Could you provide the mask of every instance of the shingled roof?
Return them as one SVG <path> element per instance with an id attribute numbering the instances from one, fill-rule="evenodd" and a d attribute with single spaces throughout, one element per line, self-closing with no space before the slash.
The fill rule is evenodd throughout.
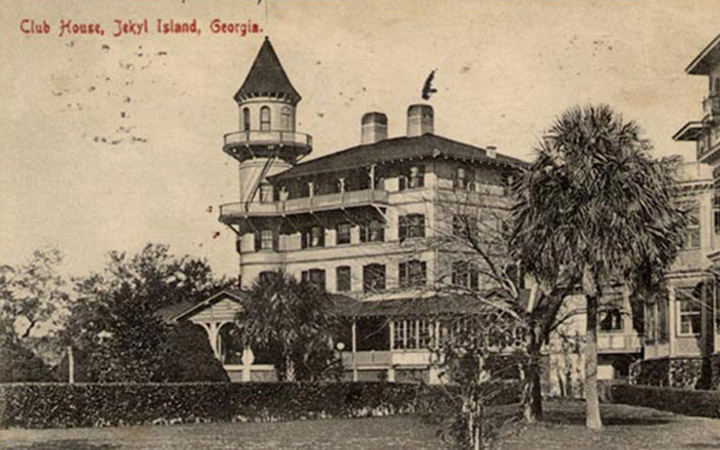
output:
<path id="1" fill-rule="evenodd" d="M 280 181 L 294 178 L 369 166 L 375 164 L 395 161 L 428 158 L 444 158 L 491 164 L 515 168 L 523 168 L 528 166 L 527 162 L 513 157 L 497 154 L 494 158 L 489 156 L 487 150 L 432 134 L 425 134 L 417 137 L 408 137 L 404 136 L 380 141 L 369 145 L 360 145 L 343 150 L 299 164 L 279 174 L 269 178 L 275 181 Z"/>
<path id="2" fill-rule="evenodd" d="M 291 102 L 295 104 L 299 102 L 301 97 L 297 90 L 293 87 L 280 62 L 267 36 L 244 82 L 233 98 L 238 102 L 245 98 L 255 96 L 284 96 L 290 99 Z"/>

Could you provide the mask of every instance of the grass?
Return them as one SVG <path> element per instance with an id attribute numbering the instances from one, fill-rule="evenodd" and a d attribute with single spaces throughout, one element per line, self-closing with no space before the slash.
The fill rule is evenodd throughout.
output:
<path id="1" fill-rule="evenodd" d="M 147 449 L 170 450 L 269 449 L 438 449 L 442 445 L 433 430 L 414 417 L 394 417 L 361 419 L 302 421 L 274 423 L 229 423 L 144 427 L 31 430 L 16 429 L 0 431 L 0 448 L 8 450 L 84 450 Z M 682 416 L 650 409 L 623 405 L 601 405 L 605 428 L 601 433 L 584 429 L 584 404 L 580 402 L 545 402 L 545 420 L 535 425 L 506 428 L 501 446 L 502 450 L 538 449 L 547 450 L 623 450 L 627 449 L 644 450 L 720 449 L 720 420 Z"/>
<path id="2" fill-rule="evenodd" d="M 720 419 L 713 419 L 683 416 L 647 408 L 616 404 L 601 404 L 601 411 L 604 427 L 600 432 L 585 429 L 584 403 L 575 401 L 560 402 L 551 401 L 544 404 L 545 412 L 543 422 L 524 427 L 515 435 L 505 436 L 502 443 L 502 450 L 538 449 L 549 450 L 573 450 L 577 449 L 600 450 L 649 450 L 720 449 Z"/>

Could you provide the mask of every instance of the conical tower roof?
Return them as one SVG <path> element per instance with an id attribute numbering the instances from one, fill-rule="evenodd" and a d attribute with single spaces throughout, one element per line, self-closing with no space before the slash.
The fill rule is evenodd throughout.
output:
<path id="1" fill-rule="evenodd" d="M 267 36 L 244 82 L 233 98 L 238 102 L 245 98 L 257 96 L 271 96 L 286 97 L 294 104 L 298 103 L 301 99 L 300 95 L 292 85 L 284 70 L 274 49 Z"/>

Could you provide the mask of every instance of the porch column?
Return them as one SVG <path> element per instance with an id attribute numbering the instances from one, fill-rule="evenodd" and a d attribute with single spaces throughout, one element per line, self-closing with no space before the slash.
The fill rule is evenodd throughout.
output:
<path id="1" fill-rule="evenodd" d="M 209 333 L 210 344 L 214 354 L 217 359 L 221 360 L 219 352 L 218 339 L 218 331 L 217 322 L 211 322 L 208 329 Z"/>
<path id="2" fill-rule="evenodd" d="M 674 286 L 669 287 L 668 304 L 668 332 L 669 356 L 675 356 L 676 326 L 676 309 L 677 305 L 676 298 L 676 291 Z M 656 331 L 659 323 L 658 316 L 659 313 L 655 313 L 656 319 L 655 321 Z M 655 307 L 658 312 L 657 301 Z"/>
<path id="3" fill-rule="evenodd" d="M 357 318 L 353 317 L 351 329 L 352 339 L 351 337 L 352 367 L 352 380 L 357 383 L 358 380 L 358 373 L 356 360 L 357 342 L 357 332 L 356 319 Z"/>
<path id="4" fill-rule="evenodd" d="M 369 177 L 370 179 L 370 189 L 373 190 L 375 189 L 375 164 L 372 164 L 370 167 Z"/>
<path id="5" fill-rule="evenodd" d="M 395 330 L 394 329 L 394 320 L 390 319 L 389 328 L 389 336 L 390 360 L 388 369 L 387 374 L 387 381 L 391 382 L 395 382 L 395 369 L 393 363 L 394 339 Z"/>
<path id="6" fill-rule="evenodd" d="M 435 350 L 430 350 L 429 360 L 428 379 L 429 384 L 439 384 L 440 382 L 438 370 L 439 356 L 440 339 L 439 330 L 439 321 L 435 320 L 432 326 L 434 330 L 432 338 L 431 347 Z"/>
<path id="7" fill-rule="evenodd" d="M 250 346 L 245 346 L 242 357 L 242 382 L 251 382 L 251 367 L 254 361 L 254 355 Z"/>

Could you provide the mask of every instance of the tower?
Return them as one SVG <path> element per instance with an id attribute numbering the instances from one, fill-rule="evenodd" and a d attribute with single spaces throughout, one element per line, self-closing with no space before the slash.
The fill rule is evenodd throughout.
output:
<path id="1" fill-rule="evenodd" d="M 287 169 L 296 163 L 299 158 L 310 153 L 312 148 L 312 140 L 309 135 L 296 132 L 296 107 L 302 97 L 292 85 L 285 72 L 267 36 L 244 82 L 234 96 L 239 112 L 239 131 L 225 134 L 223 150 L 239 161 L 239 198 L 247 212 L 255 203 L 271 203 L 279 198 L 281 193 L 273 191 L 272 185 L 267 182 L 267 177 Z"/>
<path id="2" fill-rule="evenodd" d="M 234 96 L 239 112 L 239 130 L 225 135 L 223 150 L 239 162 L 239 202 L 220 206 L 220 221 L 231 227 L 237 233 L 237 249 L 240 259 L 240 281 L 248 283 L 252 282 L 253 274 L 243 274 L 243 254 L 248 251 L 261 252 L 278 252 L 283 217 L 278 213 L 278 209 L 287 196 L 285 192 L 277 192 L 267 178 L 291 168 L 300 158 L 312 152 L 312 136 L 296 131 L 296 107 L 302 97 L 292 85 L 281 64 L 269 39 L 266 37 L 245 80 Z M 265 269 L 274 270 L 282 267 L 282 261 L 271 258 Z"/>

